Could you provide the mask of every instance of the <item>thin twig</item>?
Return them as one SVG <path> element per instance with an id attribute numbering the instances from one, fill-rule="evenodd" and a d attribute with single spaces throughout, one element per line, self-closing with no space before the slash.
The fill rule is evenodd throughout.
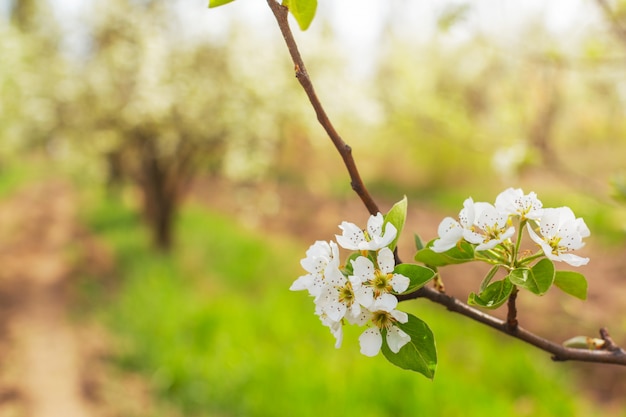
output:
<path id="1" fill-rule="evenodd" d="M 417 291 L 410 294 L 397 296 L 400 301 L 422 298 L 426 298 L 445 307 L 450 311 L 455 312 L 493 328 L 512 337 L 519 339 L 553 355 L 552 359 L 556 361 L 572 360 L 622 365 L 626 366 L 626 351 L 615 345 L 606 332 L 601 334 L 606 343 L 612 349 L 590 350 L 567 348 L 543 338 L 516 325 L 512 326 L 507 322 L 494 317 L 472 307 L 449 295 L 427 287 L 423 287 Z M 325 112 L 323 107 L 316 94 L 288 23 L 288 9 L 273 0 L 266 0 L 275 17 L 286 43 L 295 67 L 296 76 L 306 93 L 316 113 L 319 123 L 323 126 L 342 158 L 350 176 L 352 187 L 372 215 L 380 211 L 362 181 L 351 152 L 351 148 L 343 141 L 334 128 Z"/>
<path id="2" fill-rule="evenodd" d="M 325 130 L 341 156 L 351 178 L 351 187 L 361 199 L 370 214 L 375 215 L 380 211 L 363 182 L 361 178 L 352 154 L 352 149 L 339 135 L 328 117 L 315 91 L 312 83 L 300 54 L 296 43 L 288 23 L 288 11 L 287 7 L 281 5 L 274 0 L 267 0 L 268 4 L 272 11 L 276 19 L 294 64 L 296 77 L 300 83 L 308 97 L 315 111 L 318 120 Z"/>

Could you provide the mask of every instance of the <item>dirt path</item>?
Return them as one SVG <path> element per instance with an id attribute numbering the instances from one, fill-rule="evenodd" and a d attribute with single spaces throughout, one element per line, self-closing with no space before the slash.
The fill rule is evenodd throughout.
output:
<path id="1" fill-rule="evenodd" d="M 78 199 L 71 186 L 62 182 L 49 181 L 44 183 L 27 186 L 11 197 L 0 202 L 0 417 L 125 417 L 142 415 L 180 417 L 175 410 L 156 401 L 144 377 L 121 371 L 109 361 L 115 345 L 107 331 L 88 317 L 88 312 L 79 309 L 80 304 L 76 289 L 81 279 L 88 273 L 90 279 L 112 277 L 115 270 L 112 255 L 81 224 L 77 215 Z"/>
<path id="2" fill-rule="evenodd" d="M 108 349 L 102 331 L 93 325 L 77 319 L 71 296 L 83 268 L 102 271 L 110 267 L 110 260 L 93 239 L 81 228 L 77 218 L 77 199 L 69 185 L 59 182 L 48 182 L 26 187 L 10 198 L 0 203 L 0 417 L 87 417 L 117 415 L 121 407 L 109 406 L 108 394 L 111 390 L 121 392 L 120 386 L 106 382 L 110 378 L 103 359 Z"/>
<path id="3" fill-rule="evenodd" d="M 58 182 L 28 188 L 0 206 L 0 283 L 2 298 L 2 364 L 0 382 L 4 394 L 4 401 L 0 402 L 0 415 L 67 417 L 79 416 L 88 417 L 93 415 L 84 392 L 83 375 L 85 364 L 81 362 L 80 341 L 76 328 L 68 322 L 67 300 L 65 285 L 72 275 L 73 261 L 71 252 L 76 234 L 76 203 L 68 187 Z"/>

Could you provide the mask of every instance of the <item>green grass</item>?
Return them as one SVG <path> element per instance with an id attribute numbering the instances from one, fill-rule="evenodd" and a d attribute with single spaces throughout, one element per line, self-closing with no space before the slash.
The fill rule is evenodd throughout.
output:
<path id="1" fill-rule="evenodd" d="M 343 348 L 333 349 L 334 339 L 313 314 L 313 303 L 304 292 L 295 293 L 288 291 L 289 284 L 301 273 L 298 262 L 306 250 L 306 245 L 244 230 L 235 220 L 194 206 L 184 208 L 178 227 L 178 247 L 171 257 L 156 256 L 149 249 L 146 235 L 136 217 L 117 201 L 103 200 L 90 213 L 90 225 L 114 248 L 119 263 L 121 283 L 113 300 L 107 299 L 102 309 L 111 327 L 120 337 L 119 365 L 129 370 L 142 372 L 162 398 L 177 405 L 187 415 L 216 416 L 318 416 L 322 415 L 371 417 L 386 416 L 592 416 L 591 407 L 574 387 L 568 365 L 551 363 L 547 355 L 424 301 L 413 302 L 405 307 L 429 323 L 437 340 L 440 362 L 434 382 L 420 375 L 394 367 L 381 356 L 369 359 L 359 353 L 357 337 L 361 329 L 347 327 Z"/>
<path id="2" fill-rule="evenodd" d="M 4 198 L 15 192 L 21 187 L 30 182 L 40 179 L 45 175 L 49 175 L 48 169 L 51 165 L 45 160 L 38 160 L 34 158 L 30 159 L 25 156 L 23 160 L 9 159 L 11 158 L 0 159 L 0 198 Z"/>

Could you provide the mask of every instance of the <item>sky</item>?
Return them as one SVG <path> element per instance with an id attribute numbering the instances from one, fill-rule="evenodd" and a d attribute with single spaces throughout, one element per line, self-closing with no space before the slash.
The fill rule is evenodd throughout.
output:
<path id="1" fill-rule="evenodd" d="M 435 18 L 451 5 L 460 4 L 468 4 L 470 8 L 464 26 L 469 30 L 481 29 L 488 33 L 504 34 L 513 32 L 533 19 L 542 21 L 549 30 L 556 33 L 566 33 L 594 22 L 597 16 L 596 6 L 592 0 L 458 0 L 454 1 L 432 0 L 319 0 L 318 14 L 330 20 L 340 36 L 349 42 L 370 40 L 380 35 L 385 18 L 391 14 L 393 23 L 402 32 L 410 36 L 429 36 L 435 29 L 434 24 Z M 189 7 L 189 12 L 195 22 L 202 26 L 208 27 L 220 24 L 220 21 L 227 21 L 234 16 L 243 16 L 250 21 L 265 27 L 271 17 L 265 0 L 238 0 L 228 5 L 211 10 L 205 15 L 194 7 Z M 316 22 L 314 21 L 310 30 L 315 30 Z M 194 0 L 194 4 L 205 0 Z"/>
<path id="2" fill-rule="evenodd" d="M 345 45 L 357 60 L 369 54 L 374 48 L 387 22 L 391 22 L 394 32 L 399 36 L 420 40 L 429 38 L 436 30 L 436 20 L 450 5 L 467 4 L 469 8 L 465 19 L 455 26 L 447 35 L 450 39 L 463 39 L 479 31 L 487 35 L 492 35 L 505 42 L 524 42 L 519 37 L 519 29 L 531 22 L 539 23 L 551 32 L 562 36 L 566 39 L 574 38 L 591 26 L 598 26 L 599 14 L 593 0 L 365 0 L 318 0 L 318 15 L 307 32 L 302 33 L 294 22 L 293 26 L 297 39 L 316 38 L 324 28 L 323 22 L 329 21 L 339 42 Z M 260 37 L 268 35 L 275 36 L 278 29 L 265 0 L 237 0 L 227 5 L 208 10 L 208 0 L 170 0 L 176 4 L 186 23 L 184 28 L 190 36 L 223 37 L 231 23 L 235 21 L 241 21 Z M 55 14 L 65 25 L 71 35 L 66 39 L 68 48 L 80 49 L 83 45 L 80 40 L 80 24 L 89 13 L 94 0 L 49 0 Z M 11 0 L 0 0 L 0 11 L 6 11 Z"/>
<path id="3" fill-rule="evenodd" d="M 467 18 L 463 25 L 468 30 L 481 29 L 488 33 L 492 32 L 500 34 L 514 33 L 517 28 L 534 19 L 540 19 L 552 32 L 565 33 L 578 30 L 595 21 L 598 15 L 593 0 L 395 0 L 318 0 L 318 16 L 328 17 L 343 41 L 350 43 L 365 42 L 375 39 L 381 32 L 385 17 L 394 12 L 394 25 L 409 36 L 428 36 L 434 29 L 434 18 L 442 13 L 445 8 L 451 5 L 465 3 L 471 6 Z M 213 9 L 207 9 L 208 0 L 177 0 L 179 7 L 189 24 L 188 30 L 199 33 L 219 34 L 235 19 L 241 20 L 262 31 L 267 30 L 273 18 L 265 0 L 238 0 L 225 6 Z M 53 4 L 57 15 L 73 20 L 81 18 L 81 14 L 88 13 L 90 1 L 84 0 L 48 0 Z M 0 0 L 1 8 L 5 8 L 9 0 Z M 318 21 L 314 21 L 310 31 L 315 32 Z"/>
<path id="4" fill-rule="evenodd" d="M 376 59 L 372 55 L 386 25 L 392 24 L 395 35 L 426 41 L 437 31 L 437 19 L 446 9 L 458 4 L 468 4 L 469 8 L 465 19 L 455 26 L 446 35 L 449 41 L 466 39 L 479 32 L 496 37 L 502 42 L 515 46 L 525 42 L 520 36 L 520 31 L 531 23 L 538 23 L 550 32 L 567 40 L 573 40 L 591 27 L 600 27 L 600 15 L 593 0 L 356 0 L 318 0 L 318 14 L 308 31 L 301 33 L 294 21 L 293 27 L 298 41 L 318 37 L 324 29 L 322 22 L 329 21 L 340 43 L 344 44 L 357 62 Z M 238 0 L 225 6 L 213 9 L 203 9 L 205 0 L 187 1 L 182 5 L 186 18 L 202 36 L 216 36 L 235 19 L 240 19 L 252 26 L 258 35 L 278 30 L 265 0 Z"/>

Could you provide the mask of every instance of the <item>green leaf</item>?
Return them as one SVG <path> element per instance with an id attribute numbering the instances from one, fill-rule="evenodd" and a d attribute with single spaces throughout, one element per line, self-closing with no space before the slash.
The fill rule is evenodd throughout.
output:
<path id="1" fill-rule="evenodd" d="M 410 264 L 400 264 L 395 267 L 394 272 L 395 273 L 403 275 L 410 279 L 410 284 L 405 293 L 412 292 L 422 287 L 428 282 L 433 279 L 435 275 L 435 271 L 429 268 L 420 265 Z"/>
<path id="2" fill-rule="evenodd" d="M 555 268 L 554 264 L 550 259 L 544 258 L 534 265 L 531 269 L 539 291 L 538 295 L 542 295 L 547 292 L 554 282 L 555 276 Z"/>
<path id="3" fill-rule="evenodd" d="M 315 15 L 317 6 L 317 0 L 283 0 L 282 5 L 287 7 L 296 20 L 301 30 L 304 31 L 309 27 Z"/>
<path id="4" fill-rule="evenodd" d="M 514 287 L 507 277 L 502 280 L 494 282 L 487 286 L 484 291 L 480 292 L 479 294 L 471 293 L 468 298 L 468 304 L 493 309 L 500 307 L 505 302 L 506 302 Z"/>
<path id="5" fill-rule="evenodd" d="M 433 241 L 429 242 L 426 248 L 419 251 L 415 256 L 415 260 L 431 267 L 436 267 L 454 264 L 460 264 L 474 260 L 474 246 L 466 242 L 462 242 L 458 245 L 447 251 L 442 253 L 436 253 L 431 248 Z"/>
<path id="6" fill-rule="evenodd" d="M 404 226 L 406 218 L 408 204 L 406 195 L 404 198 L 392 206 L 388 213 L 384 217 L 384 221 L 383 226 L 386 226 L 387 223 L 391 223 L 397 230 L 397 234 L 395 238 L 389 246 L 389 248 L 393 251 L 396 246 Z"/>
<path id="7" fill-rule="evenodd" d="M 229 3 L 235 0 L 209 0 L 209 8 L 213 8 L 221 6 Z"/>
<path id="8" fill-rule="evenodd" d="M 522 267 L 523 268 L 518 268 L 512 271 L 508 276 L 509 279 L 513 284 L 530 290 L 530 291 L 536 292 L 536 285 L 534 283 L 532 277 L 532 272 L 530 268 Z M 531 288 L 535 289 L 534 291 Z"/>
<path id="9" fill-rule="evenodd" d="M 569 271 L 556 271 L 554 284 L 560 289 L 566 293 L 576 297 L 582 300 L 586 300 L 587 296 L 587 281 L 584 275 L 577 272 Z"/>
<path id="10" fill-rule="evenodd" d="M 544 258 L 531 268 L 518 268 L 512 271 L 509 275 L 509 279 L 513 284 L 526 289 L 537 295 L 543 295 L 550 287 L 554 281 L 555 273 L 554 264 L 549 259 Z"/>
<path id="11" fill-rule="evenodd" d="M 414 239 L 417 252 L 418 251 L 424 249 L 424 245 L 419 235 L 415 234 L 414 235 Z"/>
<path id="12" fill-rule="evenodd" d="M 501 266 L 502 265 L 494 265 L 490 270 L 483 280 L 480 285 L 480 291 L 483 292 L 489 284 Z"/>
<path id="13" fill-rule="evenodd" d="M 431 380 L 434 378 L 437 362 L 437 358 L 435 342 L 433 333 L 425 322 L 408 313 L 408 321 L 405 323 L 397 323 L 398 327 L 411 337 L 411 341 L 401 348 L 398 353 L 393 353 L 388 346 L 386 340 L 386 331 L 383 335 L 383 342 L 382 351 L 385 357 L 393 364 L 403 369 L 412 370 L 422 374 Z"/>

